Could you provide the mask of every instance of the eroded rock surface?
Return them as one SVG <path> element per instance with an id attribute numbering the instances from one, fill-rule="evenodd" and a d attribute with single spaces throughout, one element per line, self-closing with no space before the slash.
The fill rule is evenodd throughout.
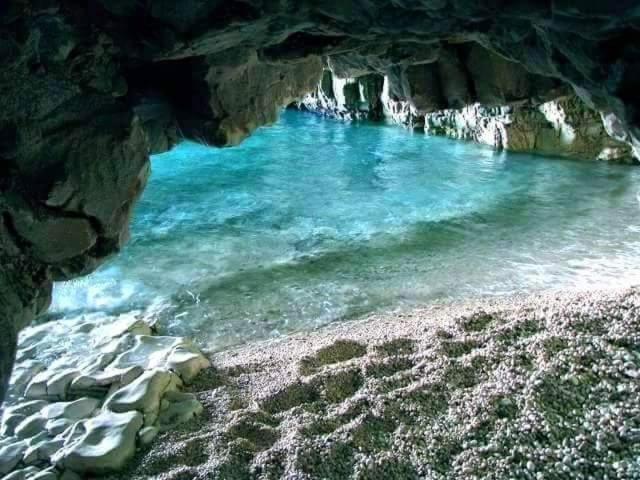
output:
<path id="1" fill-rule="evenodd" d="M 133 312 L 116 317 L 93 314 L 26 328 L 21 334 L 17 356 L 18 364 L 12 376 L 0 424 L 0 475 L 9 475 L 13 478 L 34 478 L 38 475 L 55 480 L 81 475 L 100 474 L 120 469 L 134 454 L 137 447 L 151 443 L 157 434 L 189 420 L 202 411 L 202 406 L 192 394 L 180 392 L 185 382 L 190 382 L 209 362 L 190 341 L 180 338 L 155 336 L 143 313 Z"/>
<path id="2" fill-rule="evenodd" d="M 0 3 L 0 204 L 0 321 L 4 334 L 0 346 L 0 398 L 4 396 L 18 331 L 48 305 L 51 283 L 87 273 L 120 249 L 127 236 L 127 226 L 133 205 L 144 186 L 149 172 L 148 153 L 164 151 L 182 137 L 218 144 L 235 144 L 260 125 L 273 121 L 278 107 L 311 91 L 319 80 L 323 64 L 331 66 L 342 78 L 382 72 L 392 78 L 391 94 L 407 96 L 420 111 L 463 107 L 470 97 L 503 99 L 544 94 L 552 84 L 563 83 L 604 116 L 609 134 L 638 148 L 640 135 L 636 82 L 639 71 L 638 23 L 640 12 L 637 2 L 497 1 L 397 1 L 271 2 L 260 0 L 169 2 L 165 0 L 129 0 L 84 2 L 16 0 Z M 521 65 L 526 74 L 514 76 L 494 55 Z M 549 83 L 527 80 L 531 74 L 550 79 Z M 480 77 L 497 81 L 478 85 Z"/>
<path id="3" fill-rule="evenodd" d="M 458 110 L 445 110 L 424 115 L 423 123 L 425 132 L 465 140 L 469 140 L 512 151 L 527 152 L 580 159 L 600 160 L 627 163 L 637 162 L 629 145 L 608 136 L 600 114 L 586 107 L 582 101 L 574 96 L 565 96 L 536 106 L 531 104 L 496 107 L 488 107 L 478 104 L 468 106 Z"/>
<path id="4" fill-rule="evenodd" d="M 340 79 L 330 69 L 324 71 L 322 80 L 314 91 L 295 103 L 294 107 L 321 115 L 347 120 L 380 120 L 384 118 L 409 128 L 431 134 L 478 142 L 500 149 L 582 159 L 602 160 L 629 163 L 637 162 L 631 146 L 608 132 L 605 117 L 587 106 L 582 100 L 560 88 L 555 88 L 544 78 L 528 74 L 518 65 L 499 59 L 490 54 L 495 60 L 487 62 L 495 67 L 491 74 L 480 76 L 475 84 L 469 84 L 466 79 L 473 79 L 471 70 L 459 61 L 455 63 L 458 75 L 451 74 L 451 61 L 445 62 L 441 60 L 428 67 L 439 75 L 426 75 L 429 79 L 439 78 L 443 81 L 427 82 L 430 86 L 421 94 L 415 95 L 416 87 L 425 83 L 425 72 L 417 77 L 415 73 L 400 79 L 385 75 L 371 74 L 355 78 Z M 534 95 L 533 87 L 539 83 L 548 87 L 543 95 Z M 447 74 L 452 84 L 443 82 Z"/>

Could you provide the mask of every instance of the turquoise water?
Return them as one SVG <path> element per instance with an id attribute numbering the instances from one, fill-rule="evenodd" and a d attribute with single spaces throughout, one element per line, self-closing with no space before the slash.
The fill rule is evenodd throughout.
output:
<path id="1" fill-rule="evenodd" d="M 89 277 L 56 286 L 52 314 L 57 317 L 85 311 L 120 312 L 140 307 L 156 318 L 165 333 L 192 336 L 209 349 L 312 327 L 386 309 L 411 307 L 434 300 L 561 288 L 574 289 L 603 288 L 640 282 L 640 168 L 496 152 L 482 146 L 416 134 L 394 126 L 342 123 L 298 112 L 286 112 L 276 126 L 261 129 L 238 148 L 218 149 L 187 143 L 152 159 L 153 175 L 134 216 L 131 241 L 122 254 Z"/>

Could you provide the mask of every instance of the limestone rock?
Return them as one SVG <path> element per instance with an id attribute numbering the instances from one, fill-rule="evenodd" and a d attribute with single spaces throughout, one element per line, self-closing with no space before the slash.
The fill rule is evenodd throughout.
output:
<path id="1" fill-rule="evenodd" d="M 70 385 L 70 391 L 77 395 L 93 395 L 104 396 L 112 385 L 120 386 L 128 384 L 143 373 L 143 368 L 137 365 L 132 365 L 123 369 L 110 367 L 104 371 L 93 374 L 81 374 L 72 381 Z"/>
<path id="2" fill-rule="evenodd" d="M 159 432 L 158 427 L 152 426 L 148 426 L 142 428 L 138 433 L 139 440 L 142 445 L 147 445 L 151 443 L 155 439 Z"/>
<path id="3" fill-rule="evenodd" d="M 67 394 L 67 390 L 71 382 L 81 374 L 78 370 L 70 369 L 58 372 L 47 380 L 46 389 L 48 399 L 49 398 L 53 398 L 62 400 L 66 399 Z"/>
<path id="4" fill-rule="evenodd" d="M 32 476 L 29 480 L 58 480 L 59 476 L 58 472 L 53 468 L 49 468 L 47 469 L 42 471 Z"/>
<path id="5" fill-rule="evenodd" d="M 31 415 L 40 411 L 49 404 L 45 401 L 41 400 L 31 400 L 15 405 L 6 408 L 3 415 L 10 416 L 16 414 L 21 414 L 26 416 Z"/>
<path id="6" fill-rule="evenodd" d="M 361 119 L 378 120 L 382 118 L 382 104 L 380 99 L 383 80 L 381 76 L 372 74 L 361 76 L 357 78 L 340 78 L 333 74 L 331 70 L 325 69 L 321 80 L 314 91 L 304 96 L 297 104 L 297 107 L 323 115 L 348 120 L 356 120 Z"/>
<path id="7" fill-rule="evenodd" d="M 57 438 L 55 439 L 45 439 L 30 446 L 25 452 L 23 458 L 24 463 L 28 465 L 45 463 L 50 461 L 51 457 L 64 446 L 64 438 Z"/>
<path id="8" fill-rule="evenodd" d="M 70 476 L 74 468 L 84 468 L 83 472 L 101 472 L 124 464 L 136 442 L 151 442 L 159 431 L 158 418 L 161 409 L 168 413 L 161 428 L 166 429 L 177 422 L 185 421 L 201 408 L 193 395 L 177 391 L 183 386 L 182 378 L 190 379 L 210 363 L 190 341 L 182 338 L 150 336 L 151 328 L 138 312 L 113 317 L 103 314 L 82 315 L 46 325 L 26 328 L 18 349 L 34 349 L 31 360 L 46 366 L 31 381 L 21 394 L 11 390 L 12 405 L 4 410 L 0 446 L 6 454 L 6 469 L 22 476 L 21 466 L 32 465 L 43 469 L 45 479 L 55 473 L 48 466 L 57 465 L 62 467 L 73 464 L 63 475 Z M 18 464 L 13 457 L 15 447 L 22 445 L 17 452 Z M 74 347 L 67 353 L 60 343 Z M 148 427 L 139 435 L 138 430 L 143 424 Z M 27 396 L 35 396 L 43 399 L 29 400 Z M 74 400 L 60 401 L 60 397 L 68 397 Z M 78 356 L 86 357 L 78 362 Z"/>
<path id="9" fill-rule="evenodd" d="M 100 404 L 100 400 L 93 398 L 85 397 L 74 401 L 68 402 L 59 402 L 50 404 L 43 408 L 41 414 L 48 420 L 58 419 L 62 418 L 70 420 L 77 420 L 89 417 L 98 407 Z"/>
<path id="10" fill-rule="evenodd" d="M 120 469 L 134 453 L 135 449 L 136 434 L 143 424 L 142 414 L 138 412 L 116 413 L 109 411 L 103 411 L 100 415 L 88 420 L 84 421 L 85 433 L 72 443 L 66 446 L 53 457 L 57 466 L 70 469 L 80 473 L 101 473 Z"/>
<path id="11" fill-rule="evenodd" d="M 21 440 L 4 446 L 0 448 L 0 474 L 5 475 L 13 470 L 16 465 L 21 461 L 24 453 L 28 447 L 27 441 Z"/>
<path id="12" fill-rule="evenodd" d="M 46 423 L 46 418 L 39 413 L 26 417 L 22 422 L 16 426 L 15 431 L 15 435 L 19 438 L 26 439 L 31 437 L 43 431 Z"/>
<path id="13" fill-rule="evenodd" d="M 210 362 L 193 344 L 182 344 L 173 348 L 168 356 L 166 363 L 166 367 L 170 370 L 176 372 L 183 381 L 188 383 L 195 378 L 200 371 L 210 367 Z"/>
<path id="14" fill-rule="evenodd" d="M 630 147 L 610 137 L 597 113 L 588 109 L 576 96 L 565 96 L 536 106 L 523 105 L 496 107 L 487 107 L 479 104 L 466 107 L 460 110 L 445 110 L 425 115 L 425 131 L 430 134 L 443 135 L 458 139 L 469 140 L 512 151 L 528 152 L 588 160 L 610 160 L 619 162 L 630 163 L 634 161 Z"/>
<path id="15" fill-rule="evenodd" d="M 178 424 L 185 423 L 202 412 L 203 408 L 202 404 L 195 399 L 192 399 L 171 403 L 167 409 L 160 412 L 158 420 L 161 429 L 165 430 L 173 427 Z"/>
<path id="16" fill-rule="evenodd" d="M 167 389 L 176 389 L 176 382 L 172 378 L 174 374 L 162 370 L 154 369 L 146 372 L 128 385 L 118 390 L 105 401 L 105 408 L 115 412 L 125 412 L 133 410 L 137 410 L 145 415 L 145 424 L 149 425 L 154 423 L 160 408 L 160 402 Z M 150 416 L 151 420 L 147 420 Z"/>
<path id="17" fill-rule="evenodd" d="M 14 471 L 10 474 L 3 478 L 3 480 L 31 480 L 35 478 L 39 478 L 41 477 L 36 477 L 42 473 L 42 471 L 34 466 L 30 466 L 25 468 Z"/>
<path id="18" fill-rule="evenodd" d="M 16 395 L 21 395 L 34 377 L 44 369 L 44 365 L 37 361 L 30 360 L 20 361 L 19 367 L 14 370 L 10 383 L 12 392 Z"/>
<path id="19" fill-rule="evenodd" d="M 82 478 L 76 473 L 71 470 L 67 469 L 61 474 L 60 479 L 61 480 L 82 480 Z"/>
<path id="20" fill-rule="evenodd" d="M 6 414 L 6 412 L 3 416 L 2 427 L 0 430 L 0 435 L 4 437 L 14 435 L 16 427 L 22 423 L 27 417 L 26 415 L 15 413 L 17 414 Z"/>
<path id="21" fill-rule="evenodd" d="M 109 367 L 115 369 L 125 369 L 134 366 L 141 366 L 146 369 L 163 368 L 173 370 L 181 376 L 184 375 L 183 380 L 190 381 L 201 369 L 210 366 L 208 361 L 189 340 L 183 338 L 154 336 L 138 335 L 132 348 L 118 356 Z"/>
<path id="22" fill-rule="evenodd" d="M 69 420 L 65 418 L 59 418 L 52 420 L 48 420 L 46 424 L 45 423 L 45 428 L 47 432 L 50 436 L 56 436 L 62 433 L 68 429 L 73 425 L 73 421 Z"/>

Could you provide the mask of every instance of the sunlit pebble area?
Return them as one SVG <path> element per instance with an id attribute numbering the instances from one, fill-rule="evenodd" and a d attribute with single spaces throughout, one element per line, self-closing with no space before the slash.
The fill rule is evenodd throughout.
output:
<path id="1" fill-rule="evenodd" d="M 202 418 L 165 434 L 146 451 L 139 454 L 125 478 L 192 479 L 277 479 L 345 478 L 368 479 L 639 479 L 640 474 L 640 289 L 617 292 L 571 293 L 510 297 L 430 307 L 396 315 L 382 315 L 287 338 L 245 346 L 212 356 L 214 367 L 203 372 L 191 388 L 205 407 Z"/>

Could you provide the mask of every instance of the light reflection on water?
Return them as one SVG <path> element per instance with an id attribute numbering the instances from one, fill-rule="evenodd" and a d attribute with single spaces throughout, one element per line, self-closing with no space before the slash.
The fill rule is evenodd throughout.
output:
<path id="1" fill-rule="evenodd" d="M 639 170 L 632 167 L 551 159 L 529 155 L 499 153 L 478 145 L 415 134 L 397 127 L 365 124 L 346 124 L 288 111 L 277 125 L 259 131 L 238 148 L 214 149 L 188 143 L 153 159 L 153 175 L 135 214 L 132 240 L 121 255 L 89 277 L 56 286 L 51 314 L 56 317 L 87 311 L 117 312 L 147 307 L 167 333 L 193 336 L 209 349 L 355 317 L 374 311 L 415 305 L 434 300 L 559 288 L 586 289 L 640 283 Z"/>

